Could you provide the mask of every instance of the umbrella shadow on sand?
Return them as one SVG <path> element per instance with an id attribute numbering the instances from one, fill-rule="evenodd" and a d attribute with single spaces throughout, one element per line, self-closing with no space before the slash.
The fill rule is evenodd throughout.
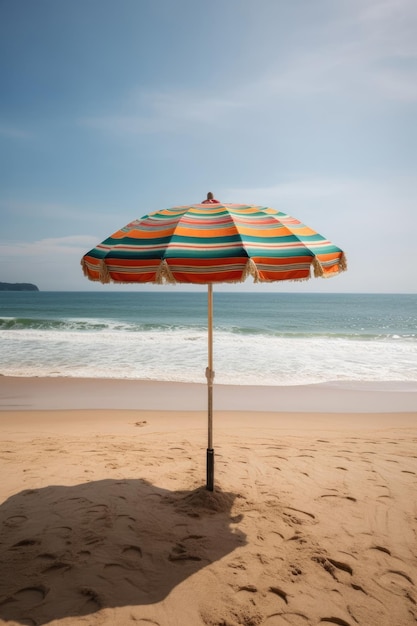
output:
<path id="1" fill-rule="evenodd" d="M 74 486 L 49 486 L 45 488 L 23 491 L 9 498 L 0 506 L 0 543 L 2 555 L 0 566 L 0 620 L 13 620 L 23 625 L 40 626 L 55 619 L 92 614 L 105 608 L 151 604 L 161 601 L 182 581 L 246 543 L 246 537 L 236 526 L 242 517 L 231 514 L 236 494 L 218 491 L 212 493 L 203 488 L 192 491 L 169 491 L 155 486 L 144 480 L 127 479 L 115 480 L 108 479 Z"/>

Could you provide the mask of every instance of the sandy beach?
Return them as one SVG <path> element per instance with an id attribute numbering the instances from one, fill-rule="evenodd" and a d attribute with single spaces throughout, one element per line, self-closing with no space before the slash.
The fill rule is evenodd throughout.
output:
<path id="1" fill-rule="evenodd" d="M 417 623 L 417 397 L 415 387 L 382 389 L 337 387 L 285 388 L 216 389 L 214 428 L 215 464 L 215 492 L 205 490 L 205 453 L 207 444 L 206 391 L 203 386 L 66 379 L 24 379 L 0 377 L 1 472 L 0 499 L 0 624 L 39 626 L 45 624 L 123 626 L 129 624 L 164 626 L 317 626 L 322 623 L 343 626 L 406 626 Z"/>

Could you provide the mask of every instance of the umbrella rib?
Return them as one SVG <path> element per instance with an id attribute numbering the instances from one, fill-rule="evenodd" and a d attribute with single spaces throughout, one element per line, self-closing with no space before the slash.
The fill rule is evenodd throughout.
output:
<path id="1" fill-rule="evenodd" d="M 323 277 L 325 276 L 323 268 L 321 263 L 317 257 L 317 255 L 306 242 L 301 239 L 300 236 L 295 233 L 287 224 L 282 224 L 292 236 L 307 250 L 312 253 L 312 262 L 314 274 L 315 277 Z M 302 226 L 306 226 L 301 222 L 298 223 Z M 276 215 L 272 217 L 276 220 Z"/>
<path id="2" fill-rule="evenodd" d="M 228 212 L 239 240 L 244 251 L 248 258 L 242 278 L 242 283 L 250 274 L 253 278 L 255 283 L 262 282 L 266 282 L 261 279 L 259 270 L 255 262 L 248 253 L 248 249 L 245 242 L 240 233 L 234 219 L 234 215 L 230 212 Z M 313 257 L 314 275 L 317 277 L 324 276 L 324 271 L 314 252 L 284 223 L 284 228 L 293 236 L 294 236 L 299 244 L 301 244 L 311 252 L 313 253 Z M 281 221 L 277 219 L 275 215 L 268 212 L 267 215 L 272 217 L 276 222 L 281 223 Z M 302 279 L 307 281 L 308 279 Z M 273 247 L 272 243 L 271 247 Z"/>

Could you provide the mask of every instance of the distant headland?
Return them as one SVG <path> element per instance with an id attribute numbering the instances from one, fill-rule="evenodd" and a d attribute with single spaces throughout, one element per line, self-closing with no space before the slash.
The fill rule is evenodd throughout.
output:
<path id="1" fill-rule="evenodd" d="M 39 291 L 39 289 L 36 285 L 29 283 L 10 283 L 0 282 L 0 291 Z"/>

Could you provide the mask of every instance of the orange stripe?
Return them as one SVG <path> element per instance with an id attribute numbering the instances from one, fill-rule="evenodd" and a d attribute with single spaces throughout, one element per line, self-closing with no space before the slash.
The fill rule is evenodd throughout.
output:
<path id="1" fill-rule="evenodd" d="M 106 264 L 109 267 L 116 266 L 129 268 L 152 267 L 158 268 L 161 262 L 161 259 L 125 259 L 114 258 L 106 260 Z"/>
<path id="2" fill-rule="evenodd" d="M 134 228 L 127 232 L 121 230 L 111 236 L 111 239 L 123 239 L 127 237 L 140 240 L 143 239 L 153 239 L 163 237 L 167 237 L 172 236 L 175 229 L 175 224 L 172 227 L 160 230 L 155 228 L 148 230 L 138 230 Z"/>
<path id="3" fill-rule="evenodd" d="M 198 274 L 183 272 L 177 272 L 172 269 L 172 274 L 177 282 L 185 283 L 202 284 L 231 281 L 242 281 L 243 269 L 242 270 L 230 271 L 220 273 Z"/>
<path id="4" fill-rule="evenodd" d="M 310 275 L 310 269 L 308 268 L 306 269 L 294 270 L 286 271 L 273 271 L 259 270 L 259 275 L 261 280 L 266 281 L 291 280 L 295 280 L 308 278 Z"/>
<path id="5" fill-rule="evenodd" d="M 226 227 L 226 226 L 217 229 L 211 228 L 206 228 L 204 223 L 195 227 L 197 228 L 189 228 L 185 226 L 179 226 L 176 232 L 179 236 L 197 238 L 202 239 L 219 237 L 219 238 L 223 237 L 237 234 L 236 228 L 232 225 Z M 185 241 L 183 245 L 186 245 Z"/>
<path id="6" fill-rule="evenodd" d="M 307 263 L 311 264 L 313 260 L 313 257 L 309 255 L 304 256 L 290 257 L 281 258 L 261 257 L 252 257 L 255 264 L 265 264 L 269 266 L 291 265 L 298 264 L 303 264 Z"/>
<path id="7" fill-rule="evenodd" d="M 340 252 L 322 253 L 318 252 L 316 255 L 318 259 L 325 262 L 326 261 L 336 260 L 340 259 L 342 253 Z"/>
<path id="8" fill-rule="evenodd" d="M 248 259 L 245 257 L 228 257 L 225 260 L 221 259 L 197 259 L 183 258 L 179 257 L 177 258 L 170 258 L 166 260 L 170 268 L 176 265 L 205 268 L 204 267 L 210 268 L 211 267 L 221 267 L 224 262 L 225 271 L 228 265 L 242 265 L 244 268 Z"/>
<path id="9" fill-rule="evenodd" d="M 130 282 L 134 283 L 155 282 L 156 278 L 156 272 L 147 272 L 136 274 L 121 272 L 123 273 L 114 272 L 110 272 L 111 279 L 118 282 L 125 283 Z"/>

